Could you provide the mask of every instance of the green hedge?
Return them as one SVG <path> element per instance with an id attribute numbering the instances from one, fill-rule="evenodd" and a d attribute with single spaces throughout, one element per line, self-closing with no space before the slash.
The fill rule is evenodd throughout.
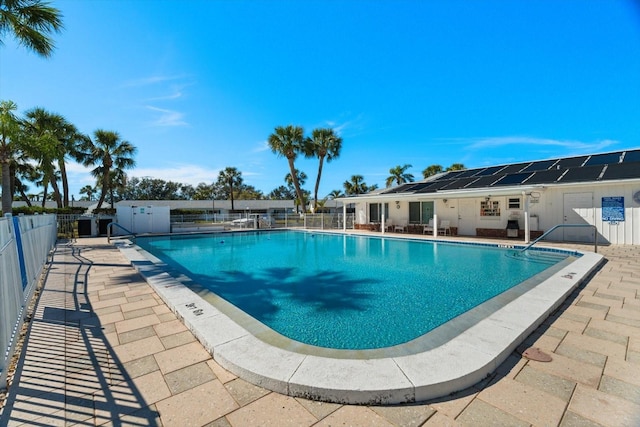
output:
<path id="1" fill-rule="evenodd" d="M 54 208 L 43 208 L 40 206 L 24 206 L 22 207 L 17 207 L 12 209 L 13 215 L 17 215 L 22 214 L 27 215 L 42 214 L 46 213 L 59 214 L 81 214 L 85 212 L 88 208 L 80 207 Z"/>

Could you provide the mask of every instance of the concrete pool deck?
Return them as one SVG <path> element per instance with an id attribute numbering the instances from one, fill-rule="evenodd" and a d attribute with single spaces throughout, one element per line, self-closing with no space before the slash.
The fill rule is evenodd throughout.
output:
<path id="1" fill-rule="evenodd" d="M 317 402 L 282 395 L 250 384 L 223 369 L 115 248 L 106 244 L 106 239 L 82 239 L 67 245 L 60 244 L 50 266 L 0 424 L 17 425 L 23 424 L 138 425 L 398 425 L 636 425 L 640 416 L 640 247 L 616 246 L 599 248 L 608 261 L 587 283 L 582 285 L 487 378 L 454 395 L 415 404 L 378 406 L 357 406 Z M 553 356 L 551 363 L 537 362 L 520 357 L 520 351 L 533 344 Z M 552 245 L 589 251 L 592 246 Z"/>

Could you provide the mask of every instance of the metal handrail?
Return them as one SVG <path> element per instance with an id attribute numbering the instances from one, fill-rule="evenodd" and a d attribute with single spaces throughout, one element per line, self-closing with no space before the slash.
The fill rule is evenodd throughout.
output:
<path id="1" fill-rule="evenodd" d="M 114 222 L 111 222 L 107 224 L 107 235 L 108 243 L 110 243 L 111 237 L 111 233 L 113 226 L 117 226 L 118 227 L 127 233 L 129 233 L 130 236 L 134 238 L 136 237 L 135 233 L 127 229 L 119 224 Z M 124 237 L 126 236 L 121 236 Z"/>
<path id="2" fill-rule="evenodd" d="M 595 232 L 594 235 L 594 252 L 597 253 L 597 243 L 598 239 L 597 232 L 597 226 L 590 224 L 558 224 L 543 234 L 528 245 L 520 251 L 521 253 L 529 249 L 536 243 L 545 237 L 552 232 L 559 228 L 566 227 L 589 227 L 593 228 Z"/>

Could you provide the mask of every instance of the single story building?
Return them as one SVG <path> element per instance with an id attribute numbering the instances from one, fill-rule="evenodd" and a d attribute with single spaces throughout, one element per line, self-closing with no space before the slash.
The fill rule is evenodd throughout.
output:
<path id="1" fill-rule="evenodd" d="M 519 163 L 445 172 L 418 182 L 408 183 L 353 197 L 340 198 L 344 205 L 355 205 L 355 228 L 438 235 L 443 233 L 464 236 L 497 237 L 514 237 L 528 242 L 553 229 L 546 238 L 557 241 L 594 242 L 596 235 L 599 243 L 624 244 L 640 244 L 640 149 Z"/>

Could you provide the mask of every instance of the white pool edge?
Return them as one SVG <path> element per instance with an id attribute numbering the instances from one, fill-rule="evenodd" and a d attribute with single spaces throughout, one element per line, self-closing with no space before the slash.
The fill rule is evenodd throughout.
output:
<path id="1" fill-rule="evenodd" d="M 441 346 L 421 353 L 403 356 L 371 359 L 352 359 L 324 357 L 298 353 L 270 345 L 259 339 L 170 275 L 132 245 L 119 245 L 119 249 L 174 313 L 178 316 L 221 366 L 243 379 L 259 386 L 287 395 L 346 404 L 389 404 L 422 401 L 451 394 L 469 387 L 489 376 L 571 293 L 584 280 L 604 261 L 601 255 L 587 252 L 549 278 Z"/>

